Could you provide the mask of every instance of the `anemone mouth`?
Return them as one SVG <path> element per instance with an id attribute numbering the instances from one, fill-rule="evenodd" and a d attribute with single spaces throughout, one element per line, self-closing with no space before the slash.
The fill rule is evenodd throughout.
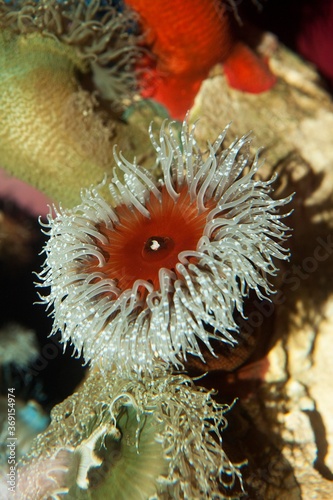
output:
<path id="1" fill-rule="evenodd" d="M 159 273 L 163 267 L 178 276 L 177 267 L 180 252 L 192 253 L 197 249 L 198 243 L 203 234 L 206 223 L 207 209 L 200 214 L 196 202 L 191 200 L 187 189 L 182 189 L 177 200 L 174 200 L 163 186 L 160 199 L 152 195 L 145 206 L 150 214 L 148 218 L 140 212 L 132 210 L 127 205 L 122 205 L 115 210 L 118 217 L 118 222 L 111 230 L 104 224 L 99 224 L 97 230 L 106 237 L 106 242 L 98 241 L 96 244 L 106 260 L 102 266 L 96 257 L 90 262 L 83 265 L 81 269 L 88 273 L 102 272 L 106 278 L 114 280 L 121 292 L 131 288 L 137 280 L 143 280 L 152 284 L 155 290 L 160 290 Z M 194 262 L 195 258 L 190 258 Z"/>

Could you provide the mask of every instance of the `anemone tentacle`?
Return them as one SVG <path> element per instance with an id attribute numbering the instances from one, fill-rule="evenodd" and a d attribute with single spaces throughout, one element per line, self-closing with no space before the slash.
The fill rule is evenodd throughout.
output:
<path id="1" fill-rule="evenodd" d="M 221 148 L 226 130 L 203 153 L 197 145 L 193 128 L 185 120 L 178 143 L 170 125 L 164 123 L 156 139 L 150 127 L 149 133 L 163 172 L 162 182 L 155 182 L 146 170 L 128 162 L 121 154 L 115 153 L 115 160 L 124 177 L 121 181 L 116 171 L 109 189 L 119 205 L 112 209 L 102 200 L 97 188 L 82 193 L 82 204 L 72 210 L 60 210 L 56 217 L 49 215 L 48 226 L 50 237 L 45 249 L 46 259 L 41 278 L 44 286 L 50 286 L 50 293 L 43 300 L 53 306 L 53 333 L 61 330 L 63 342 L 72 342 L 79 353 L 82 349 L 85 359 L 101 366 L 111 367 L 114 362 L 122 370 L 151 371 L 157 360 L 180 367 L 188 353 L 202 357 L 198 338 L 213 352 L 210 342 L 212 338 L 234 345 L 237 341 L 237 326 L 233 315 L 236 310 L 243 315 L 243 299 L 252 288 L 260 299 L 274 291 L 266 277 L 277 273 L 275 259 L 288 259 L 288 251 L 282 245 L 288 230 L 279 211 L 290 199 L 273 200 L 270 195 L 272 180 L 258 180 L 256 174 L 260 165 L 257 154 L 251 164 L 249 148 L 251 137 L 247 134 L 236 140 L 226 149 Z"/>

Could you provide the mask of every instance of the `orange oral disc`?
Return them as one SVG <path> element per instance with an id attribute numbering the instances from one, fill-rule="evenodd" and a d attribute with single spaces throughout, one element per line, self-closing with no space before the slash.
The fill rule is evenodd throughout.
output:
<path id="1" fill-rule="evenodd" d="M 117 208 L 119 222 L 111 230 L 100 224 L 97 229 L 108 239 L 107 243 L 96 242 L 106 261 L 104 266 L 98 267 L 97 258 L 92 261 L 84 271 L 93 272 L 103 272 L 107 278 L 115 280 L 119 288 L 123 291 L 132 287 L 136 280 L 143 280 L 151 282 L 155 289 L 159 289 L 159 269 L 165 268 L 175 271 L 179 253 L 185 251 L 195 251 L 199 240 L 202 236 L 206 221 L 206 212 L 199 214 L 196 202 L 191 203 L 187 189 L 183 189 L 177 201 L 173 200 L 167 191 L 163 187 L 161 201 L 152 196 L 146 206 L 150 214 L 150 218 L 146 217 L 137 210 L 132 210 L 124 205 Z"/>

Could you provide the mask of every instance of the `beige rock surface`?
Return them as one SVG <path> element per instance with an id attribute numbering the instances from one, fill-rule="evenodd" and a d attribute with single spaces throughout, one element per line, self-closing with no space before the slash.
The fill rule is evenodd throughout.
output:
<path id="1" fill-rule="evenodd" d="M 270 91 L 259 95 L 244 94 L 228 87 L 221 68 L 217 68 L 213 75 L 203 83 L 190 116 L 193 121 L 200 119 L 197 124 L 197 135 L 201 141 L 212 140 L 231 121 L 229 137 L 240 136 L 250 130 L 254 131 L 254 148 L 265 146 L 262 156 L 266 158 L 261 175 L 265 177 L 278 172 L 276 197 L 296 192 L 292 203 L 293 213 L 287 220 L 293 231 L 289 244 L 291 249 L 291 260 L 281 272 L 277 284 L 280 292 L 273 301 L 274 307 L 264 320 L 265 336 L 269 336 L 271 348 L 268 353 L 268 369 L 258 390 L 240 399 L 240 403 L 252 420 L 253 429 L 264 432 L 279 451 L 279 470 L 275 475 L 274 461 L 276 456 L 271 449 L 266 457 L 262 451 L 261 467 L 256 477 L 252 470 L 247 481 L 254 498 L 315 499 L 333 499 L 333 232 L 333 104 L 331 96 L 324 90 L 315 71 L 283 47 L 278 47 L 271 59 L 272 70 L 280 77 L 276 87 Z M 283 456 L 289 463 L 295 482 L 287 484 L 287 468 L 281 467 Z M 274 481 L 277 476 L 285 476 L 283 493 Z M 257 451 L 249 447 L 250 464 Z"/>

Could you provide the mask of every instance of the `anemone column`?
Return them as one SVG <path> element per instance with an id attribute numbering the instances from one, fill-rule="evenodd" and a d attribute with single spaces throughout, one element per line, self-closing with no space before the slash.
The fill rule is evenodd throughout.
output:
<path id="1" fill-rule="evenodd" d="M 78 199 L 80 189 L 102 180 L 105 172 L 110 171 L 110 159 L 114 142 L 121 143 L 127 126 L 114 118 L 122 108 L 122 103 L 133 95 L 135 88 L 134 63 L 137 51 L 134 36 L 129 33 L 130 14 L 122 13 L 111 7 L 102 7 L 100 0 L 92 0 L 87 6 L 83 0 L 60 3 L 55 0 L 44 0 L 34 2 L 10 1 L 0 5 L 0 165 L 9 172 L 33 185 L 55 199 L 63 201 L 67 205 L 73 205 Z"/>

